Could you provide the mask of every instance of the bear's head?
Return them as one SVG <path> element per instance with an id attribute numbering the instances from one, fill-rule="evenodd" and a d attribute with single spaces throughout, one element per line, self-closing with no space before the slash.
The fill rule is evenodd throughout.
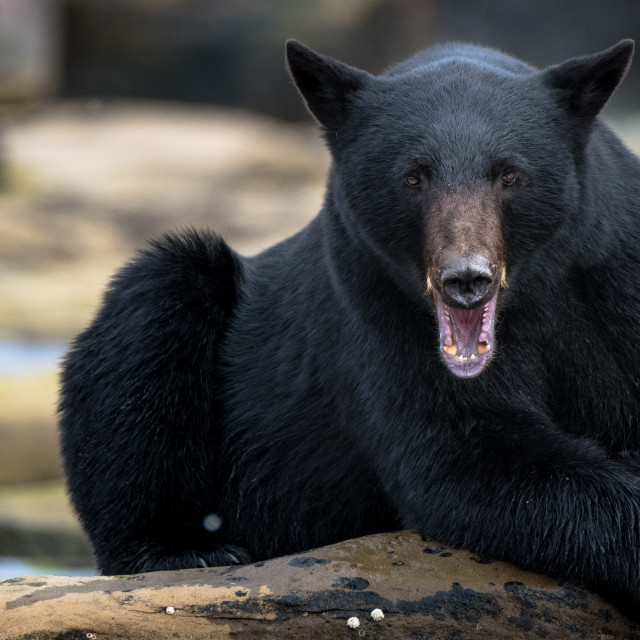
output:
<path id="1" fill-rule="evenodd" d="M 296 41 L 287 42 L 288 68 L 308 107 L 321 125 L 333 159 L 327 206 L 338 201 L 345 232 L 383 258 L 385 271 L 407 295 L 431 298 L 439 325 L 440 355 L 450 371 L 462 378 L 475 377 L 483 371 L 495 351 L 495 320 L 502 291 L 540 257 L 540 248 L 549 245 L 565 225 L 581 223 L 581 175 L 595 118 L 629 68 L 634 42 L 626 40 L 601 53 L 573 59 L 541 71 L 494 50 L 455 44 L 427 49 L 378 77 L 312 51 Z"/>

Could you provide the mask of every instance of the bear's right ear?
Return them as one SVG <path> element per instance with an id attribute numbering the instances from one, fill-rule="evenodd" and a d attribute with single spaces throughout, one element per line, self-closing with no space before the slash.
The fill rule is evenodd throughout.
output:
<path id="1" fill-rule="evenodd" d="M 543 77 L 547 85 L 555 90 L 561 103 L 572 113 L 587 120 L 591 120 L 597 115 L 624 77 L 630 66 L 634 48 L 634 42 L 628 39 L 621 41 L 603 52 L 571 59 L 561 64 L 543 70 Z"/>
<path id="2" fill-rule="evenodd" d="M 290 74 L 311 113 L 327 130 L 337 130 L 344 122 L 348 114 L 350 104 L 355 94 L 367 85 L 372 76 L 366 72 L 347 65 L 332 58 L 317 53 L 295 40 L 291 39 L 286 42 L 287 63 Z"/>

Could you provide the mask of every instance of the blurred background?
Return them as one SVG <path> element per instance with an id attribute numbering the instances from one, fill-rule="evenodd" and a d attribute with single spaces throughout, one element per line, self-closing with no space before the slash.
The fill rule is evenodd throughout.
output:
<path id="1" fill-rule="evenodd" d="M 640 38 L 640 3 L 634 0 L 510 0 L 227 0 L 0 0 L 0 579 L 30 573 L 91 573 L 91 555 L 66 500 L 57 443 L 55 412 L 58 364 L 72 336 L 90 321 L 111 273 L 147 239 L 169 229 L 194 225 L 213 227 L 241 253 L 254 253 L 302 227 L 320 208 L 328 157 L 284 69 L 283 42 L 293 36 L 314 48 L 376 73 L 428 44 L 454 39 L 494 46 L 540 66 L 608 47 L 624 37 Z M 633 149 L 640 151 L 640 69 L 636 66 L 606 109 L 605 116 Z"/>

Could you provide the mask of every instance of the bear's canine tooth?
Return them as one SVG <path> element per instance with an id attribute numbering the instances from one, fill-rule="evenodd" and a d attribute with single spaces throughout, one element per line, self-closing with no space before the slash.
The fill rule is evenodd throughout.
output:
<path id="1" fill-rule="evenodd" d="M 457 352 L 457 346 L 454 341 L 454 343 L 448 346 L 444 346 L 443 349 L 446 353 L 452 356 L 456 356 Z"/>
<path id="2" fill-rule="evenodd" d="M 490 351 L 491 348 L 489 344 L 485 342 L 478 342 L 477 349 L 479 354 L 484 354 Z"/>

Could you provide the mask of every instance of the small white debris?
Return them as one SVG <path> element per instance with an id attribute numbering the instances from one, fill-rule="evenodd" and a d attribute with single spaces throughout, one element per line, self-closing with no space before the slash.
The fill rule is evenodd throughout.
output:
<path id="1" fill-rule="evenodd" d="M 384 614 L 382 610 L 378 608 L 372 610 L 370 615 L 373 620 L 378 621 L 382 619 L 384 619 Z"/>
<path id="2" fill-rule="evenodd" d="M 360 626 L 360 622 L 358 618 L 356 617 L 352 617 L 348 619 L 347 624 L 350 628 L 355 629 L 359 627 Z"/>
<path id="3" fill-rule="evenodd" d="M 175 613 L 175 609 L 173 607 L 169 606 L 167 608 L 166 606 L 165 612 L 166 614 L 171 615 Z"/>

